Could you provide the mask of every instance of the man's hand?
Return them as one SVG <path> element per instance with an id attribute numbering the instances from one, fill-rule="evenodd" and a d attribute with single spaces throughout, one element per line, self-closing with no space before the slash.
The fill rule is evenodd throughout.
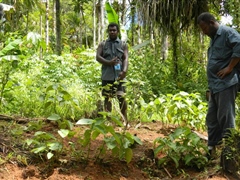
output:
<path id="1" fill-rule="evenodd" d="M 111 66 L 113 66 L 119 63 L 117 60 L 118 60 L 118 57 L 113 58 L 112 60 L 110 60 L 108 64 Z"/>
<path id="2" fill-rule="evenodd" d="M 232 69 L 231 68 L 227 66 L 227 67 L 224 68 L 217 73 L 217 76 L 222 79 L 227 75 L 232 72 Z"/>
<path id="3" fill-rule="evenodd" d="M 126 76 L 127 73 L 124 71 L 122 71 L 119 73 L 118 80 L 123 80 Z"/>

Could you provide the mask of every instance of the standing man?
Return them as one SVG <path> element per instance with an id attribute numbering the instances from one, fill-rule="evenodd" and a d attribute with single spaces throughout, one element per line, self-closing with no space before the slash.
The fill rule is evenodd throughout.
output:
<path id="1" fill-rule="evenodd" d="M 208 144 L 209 154 L 208 158 L 212 158 L 213 154 L 215 151 L 215 146 L 219 144 L 229 128 L 235 128 L 235 100 L 237 95 L 238 87 L 238 76 L 236 68 L 233 68 L 240 62 L 240 36 L 237 31 L 232 28 L 222 25 L 218 23 L 213 15 L 207 12 L 204 12 L 198 16 L 197 22 L 203 33 L 211 38 L 210 45 L 208 49 L 208 56 L 207 71 L 208 85 L 210 93 L 207 116 L 206 117 L 206 122 L 208 133 Z"/>
<path id="2" fill-rule="evenodd" d="M 122 116 L 123 121 L 126 126 L 128 125 L 127 114 L 127 104 L 124 97 L 125 93 L 125 87 L 123 82 L 127 74 L 128 68 L 128 48 L 126 44 L 118 38 L 119 32 L 119 28 L 118 24 L 114 23 L 110 23 L 108 26 L 108 34 L 109 36 L 107 40 L 100 43 L 97 49 L 96 58 L 97 61 L 102 64 L 102 74 L 101 76 L 103 89 L 102 90 L 102 95 L 105 97 L 104 104 L 105 111 L 110 112 L 112 111 L 111 97 L 115 97 L 116 94 L 119 101 L 119 105 L 121 110 Z"/>

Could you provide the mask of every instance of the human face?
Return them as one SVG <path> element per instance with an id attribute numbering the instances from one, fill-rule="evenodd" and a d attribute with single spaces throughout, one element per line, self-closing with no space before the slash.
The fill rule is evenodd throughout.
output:
<path id="1" fill-rule="evenodd" d="M 217 30 L 214 25 L 214 22 L 211 22 L 207 23 L 203 21 L 200 21 L 199 26 L 204 34 L 212 38 L 213 38 L 216 33 Z"/>
<path id="2" fill-rule="evenodd" d="M 113 40 L 117 39 L 118 35 L 118 31 L 116 26 L 110 26 L 108 30 L 109 36 L 109 38 Z"/>

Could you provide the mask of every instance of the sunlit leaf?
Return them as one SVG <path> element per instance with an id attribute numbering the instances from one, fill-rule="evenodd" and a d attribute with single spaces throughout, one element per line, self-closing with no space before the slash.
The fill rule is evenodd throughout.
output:
<path id="1" fill-rule="evenodd" d="M 58 134 L 63 138 L 65 138 L 67 135 L 68 137 L 69 131 L 70 130 L 64 129 L 60 129 L 59 131 L 58 129 Z"/>
<path id="2" fill-rule="evenodd" d="M 57 114 L 53 114 L 46 119 L 50 120 L 54 120 L 52 121 L 60 120 L 62 118 Z"/>
<path id="3" fill-rule="evenodd" d="M 45 146 L 40 146 L 42 147 L 38 147 L 31 150 L 31 152 L 36 153 L 36 154 L 42 152 L 46 150 L 48 148 Z"/>
<path id="4" fill-rule="evenodd" d="M 47 143 L 47 147 L 48 146 L 50 150 L 55 151 L 60 151 L 62 149 L 62 145 L 58 142 L 55 142 L 51 143 Z"/>
<path id="5" fill-rule="evenodd" d="M 50 152 L 47 153 L 47 158 L 50 159 L 54 156 L 54 154 Z"/>
<path id="6" fill-rule="evenodd" d="M 78 120 L 76 124 L 79 125 L 88 125 L 92 124 L 96 122 L 96 120 L 90 119 L 81 119 L 79 120 Z"/>
<path id="7" fill-rule="evenodd" d="M 41 35 L 37 33 L 33 32 L 29 32 L 27 35 L 27 40 L 32 42 L 34 45 L 38 43 L 41 39 Z"/>

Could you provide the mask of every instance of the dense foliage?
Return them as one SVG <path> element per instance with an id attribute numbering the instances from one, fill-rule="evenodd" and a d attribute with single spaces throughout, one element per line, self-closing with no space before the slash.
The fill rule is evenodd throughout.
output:
<path id="1" fill-rule="evenodd" d="M 139 139 L 125 131 L 121 133 L 115 132 L 108 119 L 109 117 L 121 127 L 119 106 L 116 99 L 112 99 L 113 105 L 113 112 L 108 114 L 103 111 L 102 104 L 100 72 L 101 66 L 95 59 L 96 39 L 100 40 L 106 37 L 102 25 L 98 24 L 102 31 L 98 30 L 98 37 L 94 39 L 93 31 L 97 29 L 92 22 L 92 5 L 98 5 L 95 10 L 99 11 L 102 1 L 62 1 L 62 37 L 61 42 L 62 54 L 56 53 L 57 41 L 55 35 L 54 15 L 52 10 L 49 17 L 44 4 L 31 1 L 19 1 L 16 5 L 15 11 L 6 12 L 6 21 L 2 27 L 0 50 L 0 113 L 14 117 L 35 118 L 44 118 L 57 123 L 58 133 L 62 139 L 58 139 L 55 135 L 42 131 L 43 121 L 31 121 L 24 127 L 18 127 L 17 135 L 21 134 L 21 131 L 35 131 L 34 137 L 25 141 L 32 152 L 41 156 L 45 156 L 49 159 L 58 158 L 64 149 L 63 140 L 74 136 L 72 129 L 74 124 L 83 125 L 89 125 L 89 128 L 80 139 L 79 143 L 84 147 L 90 146 L 91 142 L 100 135 L 104 135 L 104 142 L 97 157 L 108 149 L 121 160 L 125 158 L 127 162 L 131 161 L 132 155 L 131 146 L 135 143 L 142 144 Z M 191 13 L 176 20 L 177 24 L 166 22 L 147 22 L 138 15 L 141 8 L 138 1 L 130 1 L 131 9 L 130 16 L 131 22 L 127 31 L 130 63 L 127 79 L 127 92 L 126 97 L 128 104 L 129 123 L 160 121 L 166 126 L 173 124 L 186 127 L 177 131 L 164 139 L 157 139 L 155 153 L 162 151 L 169 155 L 159 161 L 159 165 L 173 161 L 178 169 L 179 162 L 191 166 L 203 167 L 207 161 L 199 152 L 206 151 L 205 147 L 197 136 L 192 134 L 191 130 L 205 131 L 205 118 L 207 106 L 205 95 L 207 87 L 205 67 L 206 63 L 206 53 L 208 40 L 196 31 Z M 43 23 L 39 18 L 45 16 L 45 21 L 50 18 L 50 36 L 46 37 L 47 33 L 42 30 Z M 232 15 L 235 8 L 226 3 L 226 10 Z M 179 28 L 180 20 L 186 20 L 188 28 Z M 166 33 L 167 29 L 161 28 L 161 23 L 167 23 L 171 33 Z M 115 1 L 112 6 L 120 13 L 120 4 Z M 169 12 L 170 17 L 180 15 Z M 237 16 L 233 16 L 234 22 L 238 22 Z M 190 154 L 184 158 L 187 148 Z M 48 4 L 53 8 L 55 1 Z M 212 6 L 212 0 L 209 7 L 216 11 Z M 137 12 L 132 8 L 137 6 Z M 170 5 L 163 3 L 164 7 Z M 97 19 L 99 24 L 102 19 Z M 17 19 L 22 23 L 16 23 Z M 111 137 L 107 136 L 109 132 Z"/>

